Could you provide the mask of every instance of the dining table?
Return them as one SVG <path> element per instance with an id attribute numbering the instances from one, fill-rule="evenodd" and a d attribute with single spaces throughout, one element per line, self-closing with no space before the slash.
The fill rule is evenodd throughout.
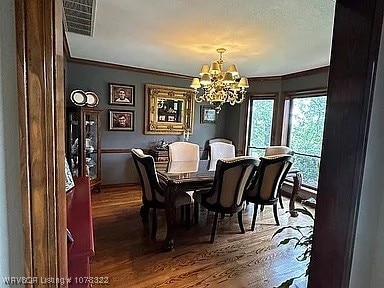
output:
<path id="1" fill-rule="evenodd" d="M 215 171 L 209 171 L 208 168 L 209 160 L 200 160 L 197 164 L 187 161 L 179 161 L 179 163 L 173 163 L 173 164 L 187 169 L 182 172 L 177 172 L 169 173 L 165 171 L 157 171 L 159 181 L 164 183 L 166 187 L 165 192 L 165 210 L 167 226 L 167 231 L 166 238 L 162 246 L 162 251 L 172 251 L 174 248 L 174 226 L 176 215 L 175 199 L 177 194 L 183 191 L 194 191 L 200 189 L 207 189 L 211 188 L 214 180 Z M 192 171 L 188 171 L 188 167 L 196 167 Z M 196 170 L 197 165 L 197 172 Z"/>
<path id="2" fill-rule="evenodd" d="M 190 161 L 179 161 L 179 163 L 173 163 L 173 165 L 178 165 L 180 168 L 179 172 L 170 173 L 165 170 L 158 170 L 157 173 L 160 183 L 161 181 L 165 186 L 165 208 L 167 231 L 166 237 L 161 249 L 164 252 L 172 251 L 174 248 L 174 230 L 176 215 L 175 199 L 178 193 L 182 193 L 184 191 L 194 191 L 202 189 L 210 189 L 213 184 L 215 173 L 215 171 L 209 171 L 209 160 L 200 160 L 197 164 Z M 296 217 L 297 213 L 295 210 L 295 200 L 301 187 L 302 177 L 301 171 L 295 168 L 291 168 L 286 178 L 293 178 L 293 188 L 290 199 L 289 207 L 289 211 L 292 217 Z"/>

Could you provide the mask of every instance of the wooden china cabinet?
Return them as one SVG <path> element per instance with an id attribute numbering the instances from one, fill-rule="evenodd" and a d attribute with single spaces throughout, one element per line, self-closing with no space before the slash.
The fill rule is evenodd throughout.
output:
<path id="1" fill-rule="evenodd" d="M 67 138 L 66 153 L 68 162 L 73 176 L 76 177 L 81 177 L 88 176 L 90 180 L 91 191 L 97 189 L 100 191 L 101 177 L 101 162 L 100 139 L 100 116 L 101 110 L 92 108 L 80 107 L 68 107 L 67 110 L 66 120 L 67 124 Z"/>

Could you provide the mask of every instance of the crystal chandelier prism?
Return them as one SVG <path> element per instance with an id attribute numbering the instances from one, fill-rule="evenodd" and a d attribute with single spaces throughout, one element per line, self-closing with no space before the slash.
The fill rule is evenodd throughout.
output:
<path id="1" fill-rule="evenodd" d="M 249 88 L 248 79 L 244 77 L 240 77 L 237 69 L 234 64 L 229 65 L 226 72 L 223 68 L 224 61 L 223 58 L 223 53 L 227 50 L 223 48 L 220 48 L 216 51 L 220 54 L 219 59 L 211 63 L 211 65 L 204 64 L 201 69 L 200 78 L 193 78 L 190 87 L 195 90 L 195 98 L 196 102 L 208 102 L 214 105 L 217 113 L 219 113 L 223 104 L 226 103 L 233 105 L 241 103 L 245 98 L 246 88 Z M 199 88 L 202 88 L 202 93 L 199 93 Z"/>

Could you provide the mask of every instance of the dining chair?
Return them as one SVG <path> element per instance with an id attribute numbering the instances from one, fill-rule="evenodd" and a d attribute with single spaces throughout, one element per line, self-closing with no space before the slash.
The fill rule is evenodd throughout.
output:
<path id="1" fill-rule="evenodd" d="M 242 233 L 245 233 L 242 217 L 242 211 L 244 207 L 243 194 L 254 174 L 257 167 L 258 160 L 252 157 L 245 156 L 228 159 L 224 159 L 218 160 L 213 185 L 210 190 L 201 190 L 194 193 L 195 205 L 199 203 L 209 211 L 215 212 L 214 220 L 211 235 L 210 242 L 213 243 L 215 237 L 218 218 L 218 213 L 229 214 L 237 213 L 239 226 Z"/>
<path id="2" fill-rule="evenodd" d="M 195 172 L 198 170 L 200 157 L 199 158 L 200 149 L 198 144 L 187 142 L 174 142 L 168 145 L 168 150 L 169 160 L 167 168 L 167 173 L 186 173 Z M 187 227 L 190 228 L 190 212 L 191 208 L 189 204 L 181 207 L 181 211 L 182 219 L 184 216 L 184 209 L 185 207 L 185 217 L 187 220 Z M 194 202 L 193 197 L 194 191 L 185 191 L 192 199 L 192 203 Z"/>
<path id="3" fill-rule="evenodd" d="M 244 199 L 249 203 L 254 203 L 254 210 L 251 230 L 254 231 L 258 206 L 259 205 L 273 205 L 274 217 L 277 225 L 280 225 L 277 212 L 278 191 L 292 164 L 292 156 L 287 154 L 278 155 L 261 157 L 260 158 L 260 162 L 255 176 L 244 194 Z"/>
<path id="4" fill-rule="evenodd" d="M 215 142 L 210 144 L 209 145 L 209 171 L 215 171 L 216 167 L 216 164 L 219 159 L 228 158 L 234 158 L 235 156 L 235 146 L 232 144 L 221 142 Z"/>
<path id="5" fill-rule="evenodd" d="M 203 151 L 201 157 L 201 159 L 208 159 L 209 155 L 209 144 L 215 143 L 217 142 L 229 144 L 233 144 L 233 142 L 231 140 L 223 138 L 212 138 L 214 139 L 210 139 L 205 142 Z"/>
<path id="6" fill-rule="evenodd" d="M 294 152 L 290 147 L 286 146 L 270 146 L 265 148 L 265 155 L 263 156 L 271 156 L 285 154 L 292 155 L 293 157 L 294 153 Z M 282 199 L 281 190 L 278 191 L 278 193 L 280 206 L 283 210 L 284 208 L 284 207 Z M 263 211 L 264 207 L 265 206 L 261 206 L 261 211 Z"/>
<path id="7" fill-rule="evenodd" d="M 159 180 L 156 171 L 154 158 L 150 155 L 144 154 L 142 150 L 133 148 L 131 152 L 138 174 L 139 174 L 142 191 L 142 199 L 143 205 L 140 210 L 140 214 L 144 224 L 148 219 L 148 213 L 150 208 L 152 208 L 152 222 L 151 239 L 156 240 L 157 222 L 156 209 L 165 209 L 165 197 L 164 199 L 165 188 Z M 192 199 L 189 194 L 181 192 L 176 195 L 175 203 L 175 207 L 192 204 Z"/>
<path id="8" fill-rule="evenodd" d="M 168 145 L 169 160 L 167 171 L 169 173 L 180 173 L 197 172 L 200 158 L 199 155 L 199 145 L 197 144 L 186 142 L 174 142 Z"/>
<path id="9" fill-rule="evenodd" d="M 290 147 L 286 146 L 270 146 L 265 148 L 265 155 L 263 156 L 271 156 L 284 154 L 288 154 L 293 156 L 294 154 L 294 152 Z"/>

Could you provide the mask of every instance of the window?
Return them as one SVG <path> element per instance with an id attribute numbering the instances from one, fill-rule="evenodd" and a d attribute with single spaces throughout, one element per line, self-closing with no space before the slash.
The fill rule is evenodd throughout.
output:
<path id="1" fill-rule="evenodd" d="M 250 98 L 249 120 L 249 124 L 248 151 L 248 155 L 255 156 L 263 156 L 264 154 L 265 148 L 271 145 L 274 110 L 275 99 L 264 99 Z"/>
<path id="2" fill-rule="evenodd" d="M 295 97 L 290 98 L 290 109 L 288 135 L 288 144 L 295 152 L 295 159 L 294 166 L 301 170 L 303 174 L 303 184 L 312 188 L 317 188 L 318 184 L 319 166 L 321 158 L 321 153 L 323 137 L 326 103 L 326 96 L 325 93 L 322 95 L 315 95 L 317 96 L 295 98 Z"/>

